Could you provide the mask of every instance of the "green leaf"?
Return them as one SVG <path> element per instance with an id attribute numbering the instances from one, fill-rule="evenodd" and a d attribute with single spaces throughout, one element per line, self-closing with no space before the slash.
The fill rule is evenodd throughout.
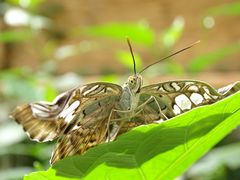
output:
<path id="1" fill-rule="evenodd" d="M 29 30 L 21 30 L 21 31 L 19 30 L 15 31 L 17 30 L 14 30 L 10 31 L 6 31 L 0 32 L 0 42 L 6 42 L 4 43 L 9 42 L 7 43 L 12 42 L 16 42 L 23 41 L 29 39 L 33 36 L 33 33 Z"/>
<path id="2" fill-rule="evenodd" d="M 119 40 L 125 39 L 127 35 L 133 42 L 139 43 L 146 46 L 153 45 L 154 41 L 154 33 L 147 23 L 148 22 L 142 21 L 141 21 L 137 23 L 127 23 L 129 24 L 121 23 L 111 23 L 99 26 L 93 26 L 85 29 L 84 33 L 90 34 L 90 35 L 94 36 L 111 38 Z"/>
<path id="3" fill-rule="evenodd" d="M 239 103 L 240 97 L 240 92 L 217 103 L 195 109 L 177 117 L 159 124 L 154 124 L 138 127 L 121 136 L 114 142 L 102 144 L 87 151 L 84 155 L 80 155 L 69 157 L 57 163 L 47 171 L 35 172 L 25 176 L 25 180 L 46 179 L 56 179 L 63 180 L 67 178 L 88 179 L 125 179 L 131 177 L 131 179 L 172 179 L 180 175 L 190 166 L 203 155 L 220 140 L 240 124 L 240 107 Z"/>
<path id="4" fill-rule="evenodd" d="M 214 7 L 207 10 L 206 14 L 209 14 L 214 16 L 219 15 L 224 15 L 233 16 L 240 15 L 240 3 L 238 2 L 232 2 L 234 3 L 229 3 L 223 4 L 219 6 Z"/>
<path id="5" fill-rule="evenodd" d="M 192 72 L 199 72 L 204 70 L 211 65 L 212 65 L 220 61 L 225 59 L 226 57 L 238 52 L 239 52 L 240 47 L 240 43 L 236 43 L 223 48 L 218 49 L 215 51 L 208 53 L 200 55 L 196 57 L 191 60 L 188 66 L 188 69 Z"/>

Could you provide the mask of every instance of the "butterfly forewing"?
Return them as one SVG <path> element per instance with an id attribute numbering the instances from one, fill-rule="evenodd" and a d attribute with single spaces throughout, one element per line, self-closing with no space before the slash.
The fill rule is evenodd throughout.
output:
<path id="1" fill-rule="evenodd" d="M 97 118 L 90 114 L 96 109 L 100 107 L 104 103 L 108 100 L 110 104 L 114 104 L 120 96 L 122 92 L 121 86 L 116 85 L 108 83 L 92 83 L 72 90 L 62 94 L 57 97 L 52 103 L 44 102 L 31 103 L 17 107 L 12 113 L 11 115 L 18 123 L 22 125 L 24 129 L 31 139 L 42 142 L 46 141 L 50 141 L 59 137 L 74 127 L 75 123 L 79 121 L 84 121 L 85 116 L 91 117 L 92 120 Z M 100 115 L 98 113 L 97 117 Z M 91 120 L 88 122 L 91 123 Z"/>

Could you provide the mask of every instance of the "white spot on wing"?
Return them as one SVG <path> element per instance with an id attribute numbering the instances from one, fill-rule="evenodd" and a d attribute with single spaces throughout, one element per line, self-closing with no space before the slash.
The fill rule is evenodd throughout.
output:
<path id="1" fill-rule="evenodd" d="M 79 129 L 80 126 L 76 125 L 72 128 L 71 132 L 72 131 L 78 129 Z"/>
<path id="2" fill-rule="evenodd" d="M 68 114 L 65 119 L 65 120 L 67 123 L 71 122 L 71 120 L 76 116 L 74 115 L 71 113 L 72 114 Z"/>
<path id="3" fill-rule="evenodd" d="M 230 90 L 233 86 L 233 84 L 230 84 L 230 85 L 223 87 L 219 89 L 218 88 L 218 93 L 224 94 L 225 93 Z"/>
<path id="4" fill-rule="evenodd" d="M 48 109 L 45 107 L 39 104 L 31 104 L 31 109 L 34 115 L 36 115 L 42 117 L 48 117 L 49 115 L 49 109 Z"/>
<path id="5" fill-rule="evenodd" d="M 174 105 L 173 108 L 173 112 L 177 115 L 181 113 L 181 112 L 180 108 L 176 105 Z"/>
<path id="6" fill-rule="evenodd" d="M 204 98 L 207 99 L 211 99 L 211 97 L 206 93 L 204 93 Z"/>
<path id="7" fill-rule="evenodd" d="M 161 94 L 162 93 L 168 92 L 162 88 L 164 87 L 160 87 L 160 89 L 158 86 L 158 90 Z"/>
<path id="8" fill-rule="evenodd" d="M 178 86 L 176 82 L 173 82 L 172 85 L 175 89 L 177 91 L 179 91 L 181 89 L 179 85 Z"/>
<path id="9" fill-rule="evenodd" d="M 185 85 L 189 85 L 194 84 L 193 82 L 185 82 Z"/>
<path id="10" fill-rule="evenodd" d="M 197 93 L 192 93 L 192 95 L 190 97 L 191 101 L 196 105 L 197 105 L 203 102 L 204 98 L 202 97 L 203 96 Z"/>
<path id="11" fill-rule="evenodd" d="M 176 105 L 177 104 L 182 110 L 186 110 L 191 109 L 191 102 L 187 96 L 183 94 L 180 95 L 175 98 Z"/>
<path id="12" fill-rule="evenodd" d="M 153 122 L 159 124 L 164 122 L 164 120 L 162 119 L 158 120 Z"/>
<path id="13" fill-rule="evenodd" d="M 211 94 L 210 93 L 209 89 L 205 86 L 203 88 L 207 94 Z"/>
<path id="14" fill-rule="evenodd" d="M 66 122 L 70 122 L 74 117 L 73 112 L 74 114 L 74 112 L 78 107 L 80 105 L 80 101 L 76 100 L 78 101 L 73 102 L 70 106 L 62 111 L 59 116 L 63 118 L 65 118 Z"/>
<path id="15" fill-rule="evenodd" d="M 98 85 L 93 86 L 91 89 L 90 89 L 84 92 L 83 95 L 85 96 L 89 93 L 90 93 L 95 90 L 100 86 Z"/>
<path id="16" fill-rule="evenodd" d="M 196 91 L 194 92 L 198 91 L 198 87 L 194 85 L 192 87 L 191 85 L 188 89 L 188 90 L 192 91 Z"/>
<path id="17" fill-rule="evenodd" d="M 212 95 L 213 99 L 218 99 L 218 96 L 213 96 Z"/>

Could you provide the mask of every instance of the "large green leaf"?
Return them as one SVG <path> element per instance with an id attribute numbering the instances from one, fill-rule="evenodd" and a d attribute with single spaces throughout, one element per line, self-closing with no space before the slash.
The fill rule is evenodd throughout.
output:
<path id="1" fill-rule="evenodd" d="M 130 179 L 172 179 L 180 175 L 191 165 L 203 155 L 220 140 L 240 124 L 240 92 L 217 103 L 203 107 L 198 108 L 163 123 L 159 124 L 153 124 L 139 127 L 121 136 L 114 142 L 103 144 L 91 149 L 86 154 L 66 158 L 56 164 L 48 170 L 32 173 L 29 175 L 25 176 L 25 180 L 48 179 L 59 179 L 61 180 L 68 179 Z"/>

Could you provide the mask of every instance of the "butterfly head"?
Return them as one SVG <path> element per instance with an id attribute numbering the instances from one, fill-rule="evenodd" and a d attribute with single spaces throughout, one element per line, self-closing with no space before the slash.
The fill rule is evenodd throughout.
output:
<path id="1" fill-rule="evenodd" d="M 126 83 L 130 90 L 131 91 L 134 93 L 136 93 L 140 92 L 140 89 L 142 85 L 142 79 L 141 75 L 132 75 L 134 76 L 129 76 L 128 81 Z"/>

